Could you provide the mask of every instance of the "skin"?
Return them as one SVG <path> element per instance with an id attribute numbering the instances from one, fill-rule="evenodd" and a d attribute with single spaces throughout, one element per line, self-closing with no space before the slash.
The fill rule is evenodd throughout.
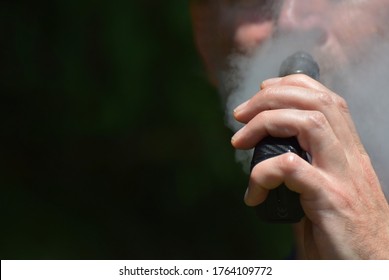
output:
<path id="1" fill-rule="evenodd" d="M 203 59 L 212 83 L 218 85 L 217 75 L 225 66 L 226 57 L 232 52 L 239 52 L 249 54 L 255 49 L 276 34 L 281 34 L 293 32 L 307 33 L 312 32 L 319 34 L 313 54 L 322 69 L 333 67 L 334 61 L 340 65 L 347 64 L 350 58 L 363 55 L 365 43 L 376 37 L 385 37 L 389 35 L 386 30 L 389 0 L 273 0 L 191 0 L 191 8 L 196 44 Z M 263 11 L 270 8 L 276 11 L 272 13 Z M 328 57 L 332 57 L 331 65 L 327 65 Z"/>
<path id="2" fill-rule="evenodd" d="M 267 80 L 261 84 L 261 90 L 250 99 L 234 110 L 235 118 L 246 125 L 234 135 L 231 142 L 236 149 L 251 149 L 265 136 L 285 137 L 296 136 L 300 144 L 312 157 L 311 165 L 291 152 L 264 161 L 256 165 L 251 174 L 245 197 L 246 204 L 250 206 L 258 205 L 266 198 L 267 192 L 284 182 L 290 189 L 299 193 L 306 217 L 296 229 L 300 246 L 300 257 L 312 259 L 389 259 L 389 208 L 376 174 L 356 131 L 345 100 L 318 82 L 304 75 L 291 75 L 286 77 Z M 292 31 L 309 32 L 313 29 L 319 34 L 314 51 L 315 58 L 322 67 L 334 67 L 325 65 L 325 58 L 331 56 L 340 65 L 346 65 L 352 57 L 363 54 L 365 41 L 387 36 L 382 28 L 389 9 L 389 0 L 352 1 L 302 0 L 269 1 L 277 4 L 272 15 L 258 12 L 268 1 L 216 0 L 211 1 L 192 1 L 191 6 L 196 41 L 212 82 L 218 86 L 217 74 L 225 67 L 224 62 L 228 54 L 233 51 L 249 55 L 252 51 L 274 35 Z M 240 9 L 235 7 L 240 3 Z"/>

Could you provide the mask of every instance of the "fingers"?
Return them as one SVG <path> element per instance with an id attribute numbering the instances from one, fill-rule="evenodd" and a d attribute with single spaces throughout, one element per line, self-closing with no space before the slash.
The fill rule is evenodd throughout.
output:
<path id="1" fill-rule="evenodd" d="M 261 88 L 264 88 L 275 85 L 285 85 L 287 84 L 293 86 L 321 91 L 323 91 L 327 90 L 327 88 L 319 82 L 313 79 L 306 75 L 302 74 L 292 74 L 294 75 L 290 75 L 283 77 L 279 77 L 266 80 L 261 83 Z"/>
<path id="2" fill-rule="evenodd" d="M 268 191 L 273 189 L 284 183 L 285 183 L 288 188 L 296 192 L 303 194 L 305 200 L 313 200 L 318 191 L 320 178 L 322 175 L 313 167 L 307 162 L 294 153 L 287 153 L 276 157 L 268 159 L 255 166 L 251 173 L 249 183 L 245 196 L 245 203 L 250 206 L 254 206 L 263 202 L 266 198 Z"/>
<path id="3" fill-rule="evenodd" d="M 294 75 L 286 77 L 268 80 L 263 83 L 261 92 L 235 110 L 236 119 L 247 124 L 233 136 L 232 143 L 235 148 L 242 149 L 251 149 L 263 138 L 269 135 L 276 137 L 287 137 L 296 136 L 302 148 L 312 156 L 312 165 L 294 154 L 288 153 L 262 162 L 255 166 L 251 173 L 250 182 L 245 198 L 246 204 L 253 205 L 261 203 L 266 197 L 268 190 L 277 187 L 284 182 L 288 188 L 300 193 L 306 198 L 321 192 L 316 186 L 321 185 L 331 185 L 329 178 L 342 178 L 350 168 L 349 162 L 355 162 L 355 146 L 351 143 L 360 143 L 355 131 L 345 101 L 316 81 L 304 75 Z M 356 174 L 363 172 L 360 166 L 353 167 Z M 317 180 L 322 180 L 323 184 L 319 184 Z"/>
<path id="4" fill-rule="evenodd" d="M 243 128 L 234 135 L 232 139 L 233 146 L 238 149 L 248 149 L 252 148 L 263 138 L 268 135 L 282 138 L 296 136 L 303 150 L 307 151 L 312 157 L 312 165 L 331 171 L 339 170 L 347 162 L 344 153 L 342 146 L 324 115 L 320 112 L 316 111 L 305 111 L 293 109 L 280 109 L 261 112 L 256 116 Z"/>
<path id="5" fill-rule="evenodd" d="M 327 111 L 335 108 L 339 111 L 336 117 L 342 116 L 342 111 L 347 111 L 347 105 L 343 105 L 343 101 L 341 101 L 340 97 L 335 97 L 329 90 L 323 91 L 319 91 L 314 89 L 304 88 L 288 85 L 283 85 L 281 84 L 276 86 L 263 88 L 260 92 L 252 97 L 243 107 L 239 107 L 234 111 L 234 115 L 238 121 L 245 123 L 252 119 L 255 115 L 261 111 L 283 108 L 294 108 L 310 110 L 316 110 L 321 107 Z"/>
<path id="6" fill-rule="evenodd" d="M 242 106 L 237 108 L 234 113 L 236 119 L 243 123 L 247 123 L 259 113 L 268 110 L 291 108 L 295 108 L 301 110 L 319 111 L 323 113 L 332 128 L 337 136 L 342 142 L 347 144 L 360 142 L 353 123 L 350 116 L 347 105 L 344 99 L 335 94 L 316 81 L 304 75 L 293 75 L 287 77 L 268 80 L 263 82 L 262 86 L 262 90 L 246 103 Z"/>
<path id="7" fill-rule="evenodd" d="M 347 104 L 344 99 L 334 93 L 318 82 L 305 75 L 298 74 L 280 78 L 276 78 L 264 81 L 261 86 L 262 90 L 252 98 L 237 108 L 234 112 L 235 117 L 239 122 L 247 123 L 251 121 L 255 116 L 264 111 L 277 109 L 294 108 L 300 110 L 318 111 L 322 113 L 328 122 L 335 135 L 343 147 L 350 162 L 355 161 L 356 153 L 366 155 L 366 152 L 361 142 L 350 115 Z"/>

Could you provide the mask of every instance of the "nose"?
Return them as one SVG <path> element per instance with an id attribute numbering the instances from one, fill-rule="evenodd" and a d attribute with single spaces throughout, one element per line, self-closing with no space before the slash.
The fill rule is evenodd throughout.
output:
<path id="1" fill-rule="evenodd" d="M 325 14 L 328 8 L 328 0 L 284 0 L 279 8 L 279 12 L 277 22 L 277 26 L 280 32 L 298 31 L 309 31 L 317 29 L 324 29 L 325 19 Z"/>

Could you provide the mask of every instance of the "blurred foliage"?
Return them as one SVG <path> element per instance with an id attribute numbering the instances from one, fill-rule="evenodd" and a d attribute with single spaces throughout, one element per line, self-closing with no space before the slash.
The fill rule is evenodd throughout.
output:
<path id="1" fill-rule="evenodd" d="M 0 255 L 2 259 L 226 259 L 285 258 L 290 251 L 292 241 L 287 227 L 260 224 L 252 209 L 245 206 L 242 199 L 248 179 L 234 159 L 234 152 L 229 143 L 231 132 L 224 126 L 223 111 L 216 91 L 208 84 L 193 43 L 187 1 L 132 1 L 38 0 L 34 1 L 2 1 L 0 5 L 0 67 L 1 99 L 0 106 L 1 134 L 1 207 Z"/>

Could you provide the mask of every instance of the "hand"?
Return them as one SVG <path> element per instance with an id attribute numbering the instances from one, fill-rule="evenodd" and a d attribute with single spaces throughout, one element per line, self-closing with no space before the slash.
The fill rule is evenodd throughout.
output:
<path id="1" fill-rule="evenodd" d="M 302 148 L 310 154 L 313 160 L 310 164 L 295 154 L 288 153 L 260 162 L 252 170 L 245 198 L 246 205 L 253 206 L 260 204 L 266 197 L 268 190 L 276 188 L 284 181 L 288 188 L 300 194 L 301 203 L 306 215 L 304 221 L 304 249 L 306 258 L 319 259 L 389 259 L 389 207 L 369 158 L 358 136 L 345 101 L 318 82 L 304 75 L 293 75 L 285 77 L 267 80 L 262 83 L 260 92 L 248 101 L 237 107 L 234 112 L 235 118 L 246 125 L 232 137 L 232 145 L 238 149 L 252 149 L 264 136 L 285 137 L 296 136 Z"/>

